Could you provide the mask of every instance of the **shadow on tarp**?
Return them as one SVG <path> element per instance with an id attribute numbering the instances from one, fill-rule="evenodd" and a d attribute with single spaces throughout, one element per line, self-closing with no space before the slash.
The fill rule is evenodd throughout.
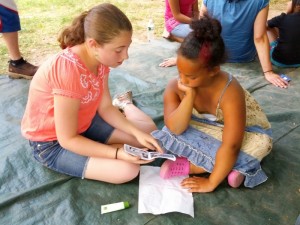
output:
<path id="1" fill-rule="evenodd" d="M 78 179 L 56 173 L 41 166 L 33 159 L 28 143 L 20 134 L 20 122 L 25 108 L 30 81 L 24 80 L 10 80 L 7 75 L 0 76 L 1 101 L 0 122 L 0 224 L 56 224 L 73 225 L 77 224 L 102 225 L 118 224 L 123 225 L 193 225 L 220 225 L 224 224 L 237 225 L 294 225 L 300 211 L 300 127 L 300 69 L 284 70 L 277 68 L 276 72 L 287 73 L 293 80 L 290 87 L 284 90 L 273 86 L 264 80 L 259 63 L 255 61 L 247 64 L 223 64 L 223 69 L 231 73 L 240 81 L 242 85 L 252 93 L 265 111 L 272 125 L 274 141 L 273 151 L 262 161 L 262 167 L 269 178 L 266 182 L 252 189 L 242 187 L 238 189 L 230 188 L 225 180 L 213 193 L 201 194 L 193 194 L 194 198 L 195 218 L 179 213 L 170 213 L 162 215 L 138 214 L 138 178 L 129 183 L 118 185 L 109 184 L 95 181 Z M 177 67 L 167 68 L 161 68 L 157 66 L 164 58 L 174 56 L 179 44 L 157 39 L 154 43 L 133 43 L 130 52 L 130 59 L 117 69 L 112 69 L 109 83 L 112 95 L 129 89 L 133 90 L 134 103 L 153 118 L 160 129 L 163 125 L 163 111 L 162 96 L 167 80 L 177 76 Z M 129 201 L 131 206 L 129 209 L 101 215 L 100 210 L 101 205 L 122 201 Z M 158 166 L 163 162 L 158 160 L 152 164 Z"/>

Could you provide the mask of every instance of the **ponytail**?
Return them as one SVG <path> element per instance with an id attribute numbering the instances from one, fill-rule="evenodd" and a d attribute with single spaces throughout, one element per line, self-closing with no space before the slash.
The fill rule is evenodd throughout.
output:
<path id="1" fill-rule="evenodd" d="M 84 21 L 88 13 L 87 11 L 85 12 L 84 12 L 79 16 L 73 20 L 72 24 L 64 29 L 63 29 L 58 38 L 58 42 L 60 43 L 60 47 L 63 49 L 65 49 L 67 47 L 72 47 L 76 45 L 84 43 L 85 39 L 84 30 Z"/>
<path id="2" fill-rule="evenodd" d="M 74 19 L 71 25 L 63 29 L 59 35 L 58 40 L 62 49 L 84 43 L 86 38 L 93 38 L 98 44 L 102 44 L 109 43 L 113 39 L 120 34 L 121 31 L 127 31 L 132 32 L 132 27 L 131 23 L 127 17 L 120 9 L 113 5 L 109 3 L 103 3 L 94 7 L 90 10 L 82 13 L 82 14 Z"/>

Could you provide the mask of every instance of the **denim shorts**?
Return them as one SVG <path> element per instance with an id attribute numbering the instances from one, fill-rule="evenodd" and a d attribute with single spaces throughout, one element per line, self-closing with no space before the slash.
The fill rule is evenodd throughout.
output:
<path id="1" fill-rule="evenodd" d="M 177 37 L 184 38 L 193 30 L 191 29 L 189 24 L 180 24 L 176 26 L 171 32 L 171 34 Z"/>
<path id="2" fill-rule="evenodd" d="M 33 150 L 33 154 L 35 159 L 46 167 L 55 171 L 61 173 L 75 177 L 81 177 L 83 180 L 89 157 L 77 154 L 61 147 L 58 141 L 54 140 L 55 141 L 48 141 L 44 142 L 36 141 L 28 141 Z M 114 128 L 103 120 L 97 113 L 93 119 L 91 125 L 82 135 L 88 138 L 101 143 L 107 143 L 114 129 Z"/>
<path id="3" fill-rule="evenodd" d="M 0 33 L 13 32 L 15 32 L 21 30 L 20 21 L 19 17 L 18 12 L 11 10 L 7 8 L 0 4 Z"/>
<path id="4" fill-rule="evenodd" d="M 300 64 L 294 64 L 290 65 L 284 64 L 279 62 L 274 59 L 273 60 L 272 54 L 273 56 L 273 52 L 278 43 L 278 41 L 274 41 L 270 43 L 270 49 L 271 63 L 276 66 L 284 68 L 295 68 L 300 67 Z"/>

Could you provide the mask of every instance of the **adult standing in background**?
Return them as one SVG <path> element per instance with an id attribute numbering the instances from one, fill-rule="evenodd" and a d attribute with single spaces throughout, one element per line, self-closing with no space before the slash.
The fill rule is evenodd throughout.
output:
<path id="1" fill-rule="evenodd" d="M 31 64 L 25 60 L 23 58 L 20 51 L 19 46 L 18 37 L 18 33 L 21 29 L 20 20 L 17 9 L 17 6 L 14 0 L 0 0 L 0 33 L 2 33 L 3 38 L 7 48 L 10 59 L 8 62 L 9 63 L 8 68 L 10 78 L 19 78 L 32 79 L 33 76 L 38 68 L 38 67 Z"/>

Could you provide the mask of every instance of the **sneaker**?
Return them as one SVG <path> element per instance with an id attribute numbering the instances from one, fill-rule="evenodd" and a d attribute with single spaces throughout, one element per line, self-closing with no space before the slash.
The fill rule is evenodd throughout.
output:
<path id="1" fill-rule="evenodd" d="M 189 161 L 186 159 L 188 158 L 180 157 L 175 160 L 177 161 L 167 160 L 162 164 L 160 171 L 160 177 L 164 179 L 168 179 L 177 176 L 181 176 L 188 175 L 189 173 Z"/>
<path id="2" fill-rule="evenodd" d="M 125 106 L 129 104 L 132 104 L 133 103 L 132 98 L 132 91 L 127 91 L 127 92 L 120 94 L 116 95 L 113 100 L 112 104 L 116 107 L 120 109 L 122 111 L 124 111 Z"/>
<path id="3" fill-rule="evenodd" d="M 245 176 L 241 173 L 235 170 L 232 170 L 229 174 L 227 180 L 228 178 L 228 183 L 231 187 L 236 188 L 237 188 L 241 185 L 244 180 Z"/>
<path id="4" fill-rule="evenodd" d="M 19 79 L 21 78 L 30 79 L 28 80 L 32 79 L 38 68 L 38 67 L 31 64 L 22 58 L 16 62 L 12 60 L 10 60 L 8 61 L 9 65 L 8 69 L 9 73 L 9 77 L 13 79 Z"/>

